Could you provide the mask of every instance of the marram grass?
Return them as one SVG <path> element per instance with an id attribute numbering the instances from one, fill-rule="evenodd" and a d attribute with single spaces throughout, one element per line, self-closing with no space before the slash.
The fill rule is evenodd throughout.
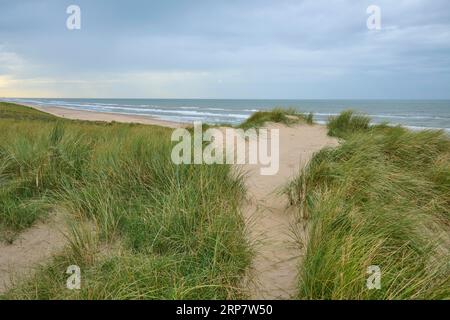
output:
<path id="1" fill-rule="evenodd" d="M 105 124 L 63 120 L 29 108 L 1 103 L 0 108 L 0 233 L 4 241 L 13 241 L 15 235 L 29 227 L 38 220 L 45 220 L 50 210 L 67 214 L 69 243 L 65 251 L 31 277 L 16 284 L 3 298 L 14 299 L 220 299 L 244 297 L 239 285 L 250 260 L 250 250 L 244 235 L 244 222 L 239 211 L 240 201 L 244 193 L 242 178 L 233 174 L 227 165 L 174 165 L 170 158 L 172 145 L 170 141 L 171 130 L 162 127 L 127 124 Z M 68 290 L 66 268 L 71 265 L 80 265 L 82 280 L 81 290 Z"/>
<path id="2" fill-rule="evenodd" d="M 239 125 L 240 128 L 245 129 L 254 128 L 258 128 L 269 122 L 282 123 L 287 125 L 291 125 L 299 123 L 313 124 L 313 113 L 306 114 L 298 112 L 296 109 L 290 108 L 287 109 L 283 108 L 275 108 L 267 111 L 259 111 L 254 113 L 247 119 L 243 123 Z"/>
<path id="3" fill-rule="evenodd" d="M 369 127 L 367 118 L 346 112 L 329 121 L 329 133 L 345 138 L 338 148 L 323 150 L 316 154 L 307 167 L 286 189 L 292 203 L 298 206 L 300 214 L 309 220 L 309 236 L 305 243 L 306 253 L 299 270 L 298 298 L 303 299 L 450 299 L 450 293 L 450 229 L 450 139 L 443 131 L 426 131 L 414 132 L 400 127 L 376 126 Z M 381 273 L 381 288 L 369 290 L 366 284 L 368 267 L 374 265 L 379 266 Z"/>

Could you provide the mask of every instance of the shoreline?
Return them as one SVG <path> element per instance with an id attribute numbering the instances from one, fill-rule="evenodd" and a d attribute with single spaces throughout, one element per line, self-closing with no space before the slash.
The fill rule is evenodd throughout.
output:
<path id="1" fill-rule="evenodd" d="M 101 112 L 82 110 L 77 110 L 66 108 L 61 106 L 41 107 L 34 105 L 21 103 L 21 105 L 29 107 L 45 113 L 53 115 L 58 117 L 72 120 L 93 121 L 109 122 L 130 123 L 160 126 L 170 128 L 179 128 L 190 127 L 189 123 L 169 121 L 155 118 L 150 116 L 142 115 L 133 115 L 114 113 Z"/>
<path id="2" fill-rule="evenodd" d="M 175 129 L 178 128 L 184 128 L 191 127 L 193 123 L 185 122 L 179 122 L 159 119 L 148 115 L 140 115 L 93 111 L 87 110 L 79 110 L 68 108 L 61 106 L 56 106 L 42 107 L 31 104 L 13 102 L 13 103 L 29 107 L 48 114 L 63 118 L 72 120 L 91 121 L 109 122 L 130 123 L 149 125 L 153 125 Z M 388 126 L 400 126 L 412 131 L 433 130 L 443 130 L 446 134 L 450 136 L 450 128 L 428 127 L 405 125 L 406 124 L 387 123 Z M 320 126 L 326 126 L 326 122 L 316 120 L 314 124 Z M 379 123 L 371 123 L 371 125 L 376 125 Z"/>
<path id="3" fill-rule="evenodd" d="M 34 108 L 37 110 L 58 116 L 73 119 L 87 120 L 98 121 L 114 121 L 128 123 L 138 123 L 163 126 L 172 128 L 187 127 L 192 126 L 192 121 L 183 120 L 182 115 L 180 119 L 170 119 L 164 120 L 153 114 L 136 114 L 129 112 L 120 113 L 95 110 L 80 110 L 62 105 L 40 105 L 30 102 L 15 101 L 8 99 L 3 100 L 1 97 L 0 101 L 19 104 Z M 404 122 L 393 119 L 382 121 L 378 117 L 385 117 L 356 108 L 354 111 L 362 114 L 371 117 L 370 125 L 386 124 L 390 126 L 401 126 L 413 131 L 430 130 L 442 130 L 450 135 L 450 126 L 445 123 L 438 124 L 436 123 L 418 123 L 412 120 Z M 335 111 L 338 113 L 327 113 L 329 117 L 325 118 L 323 113 L 318 110 L 312 112 L 314 116 L 314 124 L 325 125 L 331 116 L 337 116 L 340 111 Z M 231 123 L 235 124 L 235 121 L 211 122 L 205 118 L 198 121 L 210 124 Z M 253 111 L 269 111 L 262 108 L 257 108 Z M 428 117 L 432 118 L 434 117 L 431 113 Z M 204 112 L 200 106 L 199 111 Z M 437 117 L 445 117 L 445 114 Z M 206 111 L 210 113 L 215 111 Z M 396 115 L 392 115 L 394 119 Z M 252 113 L 247 116 L 252 116 Z"/>

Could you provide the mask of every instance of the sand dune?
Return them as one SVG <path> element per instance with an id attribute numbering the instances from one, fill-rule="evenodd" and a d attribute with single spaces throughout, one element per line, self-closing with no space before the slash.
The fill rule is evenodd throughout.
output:
<path id="1" fill-rule="evenodd" d="M 297 125 L 289 127 L 279 124 L 267 124 L 267 129 L 280 129 L 280 156 L 279 170 L 276 175 L 264 176 L 260 174 L 260 165 L 235 165 L 235 169 L 246 172 L 247 200 L 243 207 L 244 217 L 247 224 L 249 241 L 253 244 L 256 252 L 249 275 L 247 288 L 252 299 L 290 299 L 296 294 L 297 272 L 302 253 L 298 240 L 305 237 L 305 226 L 292 209 L 287 209 L 287 198 L 279 193 L 280 189 L 305 166 L 314 153 L 325 147 L 337 145 L 337 140 L 328 136 L 324 126 L 316 125 Z M 52 224 L 40 224 L 25 232 L 19 237 L 20 241 L 12 245 L 0 245 L 1 258 L 0 263 L 0 291 L 5 288 L 14 272 L 24 273 L 30 271 L 32 267 L 48 258 L 62 248 L 66 242 L 57 231 L 52 229 Z M 74 110 L 57 107 L 42 108 L 31 106 L 41 111 L 65 118 L 81 120 L 148 124 L 176 128 L 186 126 L 185 124 L 164 121 L 148 117 Z"/>

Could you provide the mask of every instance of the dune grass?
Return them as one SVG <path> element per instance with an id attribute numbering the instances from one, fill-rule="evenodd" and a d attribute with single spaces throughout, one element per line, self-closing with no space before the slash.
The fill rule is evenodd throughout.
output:
<path id="1" fill-rule="evenodd" d="M 31 107 L 23 106 L 18 107 L 18 104 L 4 102 L 0 102 L 0 119 L 25 120 L 32 120 L 51 121 L 55 121 L 58 119 L 54 116 L 43 112 L 41 112 Z"/>
<path id="2" fill-rule="evenodd" d="M 304 299 L 450 299 L 450 293 L 450 229 L 450 141 L 443 131 L 427 131 L 413 132 L 400 127 L 368 126 L 369 118 L 346 112 L 328 122 L 329 134 L 345 138 L 339 148 L 323 150 L 315 155 L 307 168 L 286 189 L 292 203 L 298 206 L 300 214 L 309 220 L 309 236 L 305 243 L 306 253 L 299 271 L 299 298 Z M 381 271 L 381 290 L 366 288 L 367 270 L 370 265 L 379 266 Z"/>
<path id="3" fill-rule="evenodd" d="M 239 125 L 239 128 L 245 129 L 262 127 L 265 123 L 269 122 L 282 123 L 288 125 L 295 124 L 301 122 L 309 124 L 313 124 L 313 113 L 305 114 L 301 113 L 296 110 L 292 108 L 277 108 L 267 111 L 259 111 L 254 113 L 247 119 L 243 123 Z"/>
<path id="4" fill-rule="evenodd" d="M 328 130 L 328 135 L 343 138 L 348 135 L 361 131 L 365 131 L 369 128 L 370 118 L 364 115 L 355 112 L 351 110 L 346 110 L 341 113 L 337 116 L 331 117 L 330 118 L 327 124 Z"/>
<path id="5" fill-rule="evenodd" d="M 63 120 L 29 108 L 0 103 L 0 234 L 9 241 L 14 241 L 13 235 L 29 227 L 38 220 L 44 220 L 50 210 L 67 214 L 69 244 L 65 251 L 31 277 L 17 284 L 3 298 L 14 299 L 222 299 L 243 297 L 239 284 L 242 276 L 249 264 L 251 252 L 244 236 L 244 223 L 239 211 L 240 201 L 245 193 L 242 178 L 232 173 L 228 165 L 174 165 L 170 160 L 171 147 L 170 137 L 172 130 L 160 127 L 129 124 L 105 124 Z M 79 265 L 82 273 L 82 290 L 67 290 L 65 269 L 71 265 Z"/>

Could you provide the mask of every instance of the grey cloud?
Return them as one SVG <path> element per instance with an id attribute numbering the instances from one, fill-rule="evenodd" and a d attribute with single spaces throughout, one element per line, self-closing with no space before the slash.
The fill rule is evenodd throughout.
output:
<path id="1" fill-rule="evenodd" d="M 116 2 L 103 0 L 53 1 L 0 1 L 2 15 L 0 19 L 0 65 L 0 75 L 6 76 L 32 83 L 32 79 L 45 79 L 47 84 L 65 96 L 70 88 L 74 96 L 85 94 L 88 87 L 98 88 L 104 95 L 120 93 L 126 95 L 145 94 L 145 86 L 160 87 L 160 91 L 148 90 L 148 96 L 162 92 L 181 97 L 190 92 L 197 97 L 275 97 L 298 98 L 357 97 L 389 98 L 416 97 L 450 97 L 450 2 L 443 0 L 380 0 L 376 2 L 382 9 L 383 30 L 374 33 L 366 29 L 366 9 L 373 1 L 332 0 L 242 1 L 138 1 Z M 65 27 L 65 8 L 72 3 L 78 3 L 82 10 L 82 30 L 69 32 Z M 177 74 L 186 81 L 185 88 L 173 77 Z M 63 79 L 72 83 L 64 84 Z"/>

